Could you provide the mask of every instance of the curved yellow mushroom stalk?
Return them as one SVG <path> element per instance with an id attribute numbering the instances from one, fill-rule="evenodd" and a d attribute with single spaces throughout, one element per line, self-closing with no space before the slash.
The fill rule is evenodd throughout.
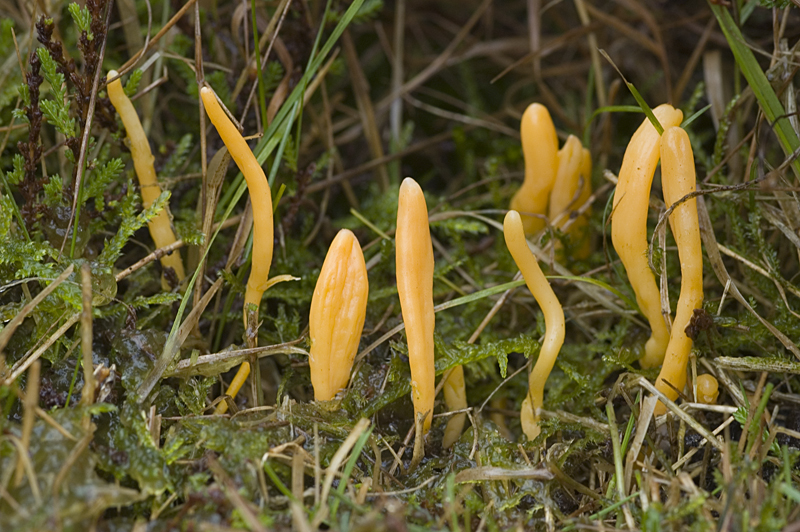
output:
<path id="1" fill-rule="evenodd" d="M 273 252 L 273 212 L 270 188 L 263 170 L 241 134 L 224 112 L 217 100 L 213 90 L 204 86 L 199 92 L 209 118 L 214 125 L 233 159 L 246 179 L 251 200 L 253 215 L 253 245 L 251 269 L 245 292 L 244 317 L 245 330 L 248 330 L 248 308 L 251 304 L 259 307 L 264 292 L 269 286 L 269 273 Z M 243 384 L 250 372 L 250 362 L 243 362 L 227 392 L 234 398 L 239 389 L 234 387 L 234 383 Z M 221 402 L 214 413 L 221 414 L 227 411 L 227 402 Z"/>
<path id="2" fill-rule="evenodd" d="M 125 93 L 117 72 L 112 70 L 107 75 L 108 80 L 118 78 L 107 84 L 107 92 L 112 104 L 121 118 L 130 142 L 130 148 L 136 174 L 140 185 L 143 205 L 146 209 L 159 197 L 162 192 L 157 180 L 154 165 L 154 157 L 140 121 L 132 103 Z M 163 248 L 175 242 L 176 237 L 171 225 L 168 207 L 165 207 L 156 217 L 149 222 L 148 228 L 156 248 Z M 179 251 L 174 251 L 170 254 L 164 256 L 159 260 L 164 268 L 171 268 L 180 282 L 185 278 L 185 272 Z M 166 279 L 162 277 L 162 287 L 169 289 Z"/>
<path id="3" fill-rule="evenodd" d="M 611 234 L 613 245 L 623 263 L 640 308 L 650 323 L 651 335 L 645 346 L 645 355 L 639 363 L 646 368 L 657 366 L 663 361 L 669 339 L 668 327 L 661 313 L 660 293 L 648 263 L 647 217 L 651 184 L 660 153 L 660 135 L 646 117 L 631 139 L 625 152 L 614 197 Z M 682 112 L 665 103 L 652 111 L 665 130 L 681 124 Z"/>
<path id="4" fill-rule="evenodd" d="M 511 200 L 510 208 L 522 214 L 525 233 L 531 235 L 543 229 L 545 225 L 543 217 L 547 212 L 550 193 L 553 187 L 558 167 L 558 140 L 554 124 L 546 107 L 535 102 L 529 106 L 523 115 L 520 128 L 525 168 L 524 183 Z M 535 214 L 543 216 L 532 216 L 528 214 Z"/>
<path id="5" fill-rule="evenodd" d="M 361 247 L 353 232 L 343 228 L 335 237 L 325 258 L 312 298 L 309 320 L 309 334 L 311 343 L 309 362 L 312 382 L 316 401 L 329 401 L 348 384 L 352 367 L 358 348 L 365 320 L 368 294 L 368 276 Z"/>
<path id="6" fill-rule="evenodd" d="M 521 417 L 522 428 L 527 437 L 532 440 L 538 436 L 541 430 L 538 423 L 539 419 L 534 410 L 542 406 L 543 400 L 544 386 L 563 344 L 565 335 L 565 319 L 562 307 L 529 247 L 525 237 L 522 221 L 518 212 L 512 210 L 507 213 L 504 222 L 504 234 L 506 245 L 520 270 L 530 291 L 540 306 L 544 315 L 546 331 L 537 362 L 529 376 L 529 392 L 522 404 Z"/>
<path id="7" fill-rule="evenodd" d="M 704 404 L 716 404 L 719 393 L 719 387 L 717 379 L 713 376 L 709 374 L 698 375 L 696 380 L 697 390 L 697 401 Z"/>
<path id="8" fill-rule="evenodd" d="M 425 415 L 423 426 L 424 433 L 430 429 L 433 411 L 435 386 L 434 347 L 434 332 L 435 318 L 433 300 L 433 282 L 434 262 L 426 202 L 421 187 L 411 178 L 406 178 L 400 186 L 395 240 L 396 246 L 396 276 L 398 293 L 407 337 L 411 377 L 412 399 L 416 416 Z"/>
<path id="9" fill-rule="evenodd" d="M 672 127 L 665 130 L 661 140 L 662 182 L 665 204 L 675 207 L 669 217 L 670 226 L 677 244 L 681 267 L 681 288 L 675 317 L 663 365 L 656 383 L 656 388 L 674 401 L 686 384 L 686 372 L 688 359 L 692 346 L 692 340 L 685 332 L 695 309 L 702 308 L 703 298 L 703 266 L 701 240 L 696 202 L 694 198 L 675 205 L 682 198 L 696 190 L 696 178 L 693 154 L 688 135 L 681 127 Z M 664 407 L 660 402 L 656 409 L 657 414 L 664 413 Z"/>
<path id="10" fill-rule="evenodd" d="M 592 164 L 590 151 L 583 147 L 579 139 L 575 135 L 570 135 L 564 145 L 558 152 L 558 167 L 552 191 L 550 195 L 549 213 L 548 217 L 556 228 L 562 228 L 586 202 L 592 194 L 591 180 Z M 577 245 L 573 257 L 580 259 L 586 259 L 591 251 L 587 228 L 589 213 L 588 211 L 572 221 L 566 232 L 575 238 Z"/>

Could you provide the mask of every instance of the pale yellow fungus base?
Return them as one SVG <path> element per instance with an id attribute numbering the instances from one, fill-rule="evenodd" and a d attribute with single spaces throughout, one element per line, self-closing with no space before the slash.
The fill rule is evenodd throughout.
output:
<path id="1" fill-rule="evenodd" d="M 467 402 L 463 367 L 460 365 L 453 368 L 449 376 L 444 384 L 443 391 L 446 405 L 449 411 L 456 411 L 466 409 L 468 405 Z M 460 438 L 466 421 L 466 413 L 458 413 L 450 417 L 445 428 L 442 442 L 443 448 L 449 448 Z"/>

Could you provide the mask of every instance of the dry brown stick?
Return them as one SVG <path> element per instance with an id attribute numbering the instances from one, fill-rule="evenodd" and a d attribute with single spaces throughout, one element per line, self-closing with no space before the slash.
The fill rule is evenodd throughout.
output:
<path id="1" fill-rule="evenodd" d="M 309 185 L 306 189 L 306 195 L 323 190 L 339 182 L 349 179 L 383 164 L 421 150 L 450 138 L 452 135 L 452 131 L 446 131 L 423 141 L 416 143 L 402 151 L 392 154 L 386 155 L 379 159 L 374 159 L 357 167 L 347 170 L 328 179 Z"/>
<path id="2" fill-rule="evenodd" d="M 206 210 L 208 206 L 209 196 L 206 123 L 206 115 L 202 101 L 198 98 L 198 104 L 200 128 L 200 134 L 201 172 L 202 184 L 200 196 L 200 203 L 203 210 L 203 215 L 206 219 L 209 214 Z M 202 50 L 202 34 L 200 24 L 199 5 L 195 3 L 195 22 L 194 26 L 195 36 L 195 59 L 196 81 L 199 87 L 203 87 L 204 77 Z M 198 278 L 193 291 L 193 306 L 197 306 L 202 296 L 202 290 L 204 285 L 203 278 L 205 267 L 207 244 L 203 244 L 198 258 L 200 263 L 196 265 L 199 271 Z M 201 223 L 201 228 L 207 224 L 205 218 Z M 208 239 L 209 235 L 204 232 L 204 236 Z M 223 170 L 227 169 L 227 162 Z M 216 203 L 211 208 L 216 208 Z"/>
<path id="3" fill-rule="evenodd" d="M 676 101 L 681 101 L 683 92 L 686 88 L 703 53 L 710 37 L 717 25 L 716 18 L 712 16 L 706 26 L 688 61 L 687 61 L 675 88 L 675 95 Z"/>
<path id="4" fill-rule="evenodd" d="M 272 17 L 268 26 L 259 44 L 259 54 L 257 54 L 256 60 L 261 62 L 261 69 L 264 70 L 267 60 L 276 44 L 284 51 L 278 53 L 286 70 L 284 78 L 281 82 L 288 92 L 288 84 L 292 74 L 293 63 L 282 42 L 278 44 L 278 36 L 287 13 L 291 2 L 284 3 L 280 18 Z M 243 121 L 253 100 L 258 83 L 254 83 L 251 89 L 242 112 L 242 121 Z M 263 57 L 259 56 L 262 43 L 269 36 L 269 45 Z M 283 100 L 286 94 L 278 98 Z M 277 100 L 274 93 L 272 100 Z"/>
<path id="5" fill-rule="evenodd" d="M 405 94 L 412 92 L 430 78 L 442 69 L 458 47 L 470 33 L 472 29 L 481 19 L 484 13 L 492 3 L 492 0 L 483 0 L 473 13 L 470 18 L 460 30 L 454 38 L 436 59 L 429 64 L 426 68 L 411 79 L 385 97 L 375 106 L 380 114 L 390 107 L 393 102 Z"/>
<path id="6" fill-rule="evenodd" d="M 345 54 L 345 58 L 352 85 L 359 111 L 363 130 L 367 139 L 369 148 L 374 159 L 381 159 L 384 155 L 382 143 L 373 105 L 369 93 L 369 83 L 361 67 L 360 60 L 351 36 L 347 29 L 342 35 L 342 42 Z M 387 191 L 390 185 L 388 172 L 385 165 L 377 166 L 380 187 L 383 192 Z"/>
<path id="7" fill-rule="evenodd" d="M 167 23 L 147 44 L 137 55 L 131 58 L 118 69 L 119 74 L 123 75 L 145 55 L 177 22 L 188 10 L 191 7 L 195 4 L 197 0 L 188 0 L 187 2 Z"/>

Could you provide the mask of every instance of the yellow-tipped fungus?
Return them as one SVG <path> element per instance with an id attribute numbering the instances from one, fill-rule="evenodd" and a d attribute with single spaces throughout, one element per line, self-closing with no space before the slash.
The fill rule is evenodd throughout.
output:
<path id="1" fill-rule="evenodd" d="M 466 409 L 468 405 L 466 395 L 463 367 L 459 365 L 453 368 L 443 387 L 443 391 L 446 405 L 449 411 L 456 411 Z M 466 419 L 466 413 L 462 413 L 455 414 L 450 418 L 445 428 L 442 441 L 442 447 L 449 448 L 460 438 Z"/>
<path id="2" fill-rule="evenodd" d="M 538 303 L 544 315 L 546 331 L 537 362 L 529 376 L 529 392 L 522 404 L 521 417 L 522 428 L 528 438 L 532 440 L 539 435 L 540 429 L 535 409 L 542 406 L 543 400 L 544 385 L 553 367 L 565 337 L 565 319 L 562 307 L 529 247 L 525 237 L 522 220 L 516 211 L 510 210 L 504 219 L 504 234 L 506 245 L 520 270 L 530 291 Z"/>
<path id="3" fill-rule="evenodd" d="M 143 205 L 146 209 L 159 197 L 162 191 L 158 183 L 154 166 L 154 158 L 147 138 L 133 104 L 125 93 L 117 72 L 112 70 L 107 74 L 107 79 L 118 78 L 107 85 L 107 92 L 112 104 L 121 118 L 130 142 L 130 148 L 135 170 L 140 184 Z M 167 206 L 158 215 L 149 222 L 148 228 L 156 248 L 163 248 L 175 242 L 176 238 L 171 223 Z M 164 268 L 172 268 L 178 280 L 182 281 L 185 277 L 185 272 L 179 251 L 174 251 L 170 254 L 164 256 L 159 260 Z M 168 288 L 166 280 L 162 277 L 162 286 Z"/>
<path id="4" fill-rule="evenodd" d="M 511 200 L 510 208 L 522 214 L 525 233 L 531 235 L 545 227 L 544 218 L 528 214 L 546 215 L 549 197 L 555 181 L 558 164 L 558 140 L 554 124 L 546 107 L 535 102 L 529 106 L 523 115 L 520 128 L 525 168 L 524 183 Z"/>
<path id="5" fill-rule="evenodd" d="M 695 309 L 702 308 L 703 296 L 703 262 L 696 199 L 692 198 L 675 206 L 669 217 L 670 224 L 678 249 L 681 266 L 681 289 L 675 317 L 663 365 L 655 387 L 674 401 L 686 383 L 686 368 L 693 341 L 684 331 L 689 324 Z M 685 196 L 696 190 L 696 178 L 693 154 L 688 135 L 680 126 L 667 128 L 661 138 L 662 184 L 665 203 L 671 207 Z M 664 406 L 659 404 L 656 409 L 657 415 L 664 412 Z"/>
<path id="6" fill-rule="evenodd" d="M 645 356 L 639 361 L 643 368 L 655 367 L 663 361 L 669 339 L 667 325 L 661 313 L 660 293 L 656 285 L 654 275 L 648 264 L 647 217 L 651 184 L 660 153 L 660 135 L 646 117 L 631 139 L 625 152 L 614 197 L 612 224 L 612 242 L 625 268 L 639 307 L 649 322 L 652 333 L 645 346 Z M 652 111 L 664 129 L 679 125 L 682 119 L 682 112 L 665 103 Z"/>
<path id="7" fill-rule="evenodd" d="M 427 432 L 431 426 L 435 387 L 434 346 L 434 332 L 435 318 L 433 300 L 433 282 L 434 262 L 426 202 L 421 187 L 411 178 L 405 178 L 400 187 L 396 228 L 396 272 L 397 286 L 407 338 L 411 375 L 412 399 L 416 416 L 424 414 L 423 432 Z"/>
<path id="8" fill-rule="evenodd" d="M 238 130 L 227 116 L 219 104 L 212 89 L 204 86 L 199 92 L 210 120 L 214 125 L 233 159 L 246 179 L 251 200 L 253 215 L 253 245 L 251 269 L 246 288 L 244 306 L 244 322 L 246 331 L 248 327 L 248 308 L 251 304 L 259 307 L 264 292 L 268 286 L 268 279 L 273 253 L 273 212 L 270 188 L 263 170 L 244 139 Z M 233 383 L 243 383 L 250 371 L 250 363 L 245 361 L 241 366 L 227 392 L 233 398 L 238 390 L 233 388 Z M 221 402 L 214 413 L 221 414 L 227 411 L 227 402 Z"/>
<path id="9" fill-rule="evenodd" d="M 696 380 L 697 390 L 696 398 L 698 402 L 705 404 L 716 404 L 719 393 L 719 388 L 717 379 L 713 376 L 709 374 L 698 375 Z"/>
<path id="10" fill-rule="evenodd" d="M 341 390 L 347 386 L 353 362 L 357 352 L 365 320 L 368 294 L 368 276 L 361 247 L 353 232 L 343 228 L 337 235 L 330 246 L 317 281 L 312 299 L 309 320 L 309 333 L 311 344 L 309 361 L 312 384 L 317 402 L 331 400 Z"/>
<path id="11" fill-rule="evenodd" d="M 558 167 L 552 191 L 550 197 L 549 212 L 548 216 L 557 228 L 562 228 L 578 209 L 584 205 L 592 193 L 591 182 L 591 174 L 592 164 L 590 151 L 584 148 L 577 137 L 570 135 L 564 145 L 558 152 Z M 589 214 L 588 212 L 575 219 L 567 230 L 581 245 L 576 247 L 575 258 L 585 259 L 591 252 L 586 227 Z M 563 216 L 555 223 L 556 217 L 569 210 L 569 215 Z"/>

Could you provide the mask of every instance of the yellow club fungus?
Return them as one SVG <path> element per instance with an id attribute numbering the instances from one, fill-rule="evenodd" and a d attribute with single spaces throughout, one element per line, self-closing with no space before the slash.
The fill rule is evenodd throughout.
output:
<path id="1" fill-rule="evenodd" d="M 357 352 L 365 320 L 368 294 L 368 276 L 361 247 L 353 232 L 343 228 L 335 237 L 328 251 L 313 293 L 309 319 L 310 353 L 309 362 L 312 382 L 316 401 L 332 400 L 336 394 L 347 386 L 353 362 Z"/>
<path id="2" fill-rule="evenodd" d="M 703 262 L 696 199 L 692 198 L 677 204 L 684 196 L 696 191 L 696 178 L 693 154 L 688 135 L 681 127 L 670 127 L 664 131 L 661 140 L 662 184 L 665 203 L 673 208 L 669 218 L 670 226 L 678 248 L 681 267 L 681 288 L 675 317 L 663 365 L 656 383 L 656 388 L 674 401 L 686 383 L 686 371 L 688 359 L 692 346 L 692 341 L 685 331 L 690 322 L 695 309 L 702 308 L 703 296 Z M 659 404 L 656 409 L 656 414 L 663 414 L 664 406 Z"/>
<path id="3" fill-rule="evenodd" d="M 246 287 L 244 306 L 244 317 L 245 329 L 248 330 L 248 307 L 253 304 L 258 309 L 264 292 L 269 286 L 269 273 L 273 252 L 273 212 L 270 188 L 263 170 L 241 134 L 220 106 L 212 89 L 204 86 L 199 92 L 206 111 L 233 159 L 245 177 L 250 195 L 253 214 L 253 244 L 251 270 Z M 239 388 L 234 389 L 234 383 L 243 383 L 250 372 L 250 363 L 244 361 L 226 393 L 234 397 Z M 227 402 L 221 402 L 214 413 L 221 414 L 227 411 Z"/>
<path id="4" fill-rule="evenodd" d="M 396 228 L 396 279 L 402 314 L 405 325 L 411 374 L 412 399 L 416 416 L 424 414 L 423 432 L 427 433 L 431 424 L 434 403 L 435 381 L 434 352 L 434 330 L 435 320 L 433 300 L 433 282 L 434 262 L 426 202 L 421 187 L 411 178 L 405 178 L 400 187 Z"/>
<path id="5" fill-rule="evenodd" d="M 577 210 L 581 208 L 592 194 L 591 181 L 592 160 L 589 150 L 585 149 L 577 137 L 570 135 L 564 145 L 558 152 L 558 167 L 550 199 L 548 219 L 559 229 L 564 226 Z M 591 251 L 587 228 L 589 212 L 576 218 L 567 229 L 567 233 L 574 236 L 577 245 L 574 254 L 576 258 L 585 259 Z"/>
<path id="6" fill-rule="evenodd" d="M 525 168 L 524 182 L 510 202 L 510 208 L 522 214 L 525 233 L 531 235 L 541 230 L 545 225 L 544 216 L 547 212 L 549 197 L 555 181 L 558 164 L 558 140 L 554 124 L 546 107 L 535 102 L 529 106 L 523 115 L 520 128 Z"/>
<path id="7" fill-rule="evenodd" d="M 709 374 L 698 375 L 696 380 L 697 392 L 696 394 L 697 402 L 705 404 L 716 404 L 719 393 L 719 388 L 717 379 L 713 376 Z"/>
<path id="8" fill-rule="evenodd" d="M 138 116 L 130 100 L 125 93 L 117 72 L 112 70 L 107 75 L 107 80 L 116 79 L 107 84 L 107 92 L 112 104 L 121 118 L 130 143 L 130 149 L 136 174 L 140 184 L 143 206 L 147 209 L 159 197 L 162 191 L 158 183 L 154 166 L 154 158 L 148 141 Z M 163 248 L 175 242 L 176 238 L 172 228 L 168 208 L 166 206 L 158 215 L 149 222 L 148 228 L 156 248 Z M 159 260 L 164 268 L 171 268 L 180 282 L 185 278 L 185 272 L 179 251 L 174 251 L 170 254 L 164 256 Z M 166 281 L 162 276 L 162 287 L 168 288 Z"/>
<path id="9" fill-rule="evenodd" d="M 456 411 L 466 409 L 468 405 L 466 395 L 463 367 L 459 365 L 453 368 L 449 376 L 444 384 L 443 391 L 446 405 L 449 411 Z M 452 415 L 445 428 L 442 442 L 443 448 L 449 448 L 460 438 L 466 419 L 466 413 L 463 412 Z"/>
<path id="10" fill-rule="evenodd" d="M 645 354 L 640 363 L 645 368 L 657 366 L 663 361 L 669 339 L 667 324 L 661 313 L 660 293 L 656 285 L 654 275 L 648 263 L 647 217 L 652 180 L 660 155 L 660 135 L 646 117 L 631 139 L 625 152 L 614 197 L 612 221 L 612 242 L 625 268 L 639 307 L 650 323 L 651 335 L 645 346 Z M 681 124 L 682 112 L 665 103 L 654 109 L 653 113 L 665 130 Z"/>
<path id="11" fill-rule="evenodd" d="M 537 362 L 529 376 L 529 392 L 522 404 L 521 417 L 522 430 L 531 441 L 539 435 L 540 429 L 535 409 L 542 406 L 543 400 L 544 386 L 563 344 L 565 335 L 565 319 L 562 307 L 529 247 L 525 237 L 522 220 L 518 212 L 512 210 L 507 213 L 504 222 L 504 234 L 506 245 L 520 270 L 530 291 L 540 306 L 544 315 L 546 331 Z"/>

